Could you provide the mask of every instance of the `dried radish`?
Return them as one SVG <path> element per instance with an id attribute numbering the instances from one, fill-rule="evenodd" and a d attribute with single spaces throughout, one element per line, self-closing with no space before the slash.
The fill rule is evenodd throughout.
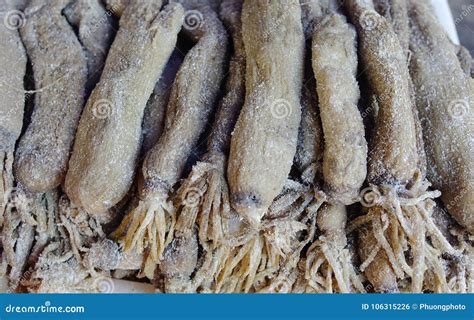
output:
<path id="1" fill-rule="evenodd" d="M 148 151 L 155 145 L 162 133 L 165 126 L 166 110 L 171 92 L 172 85 L 181 64 L 182 64 L 183 58 L 178 49 L 175 49 L 171 55 L 160 79 L 155 85 L 153 92 L 147 103 L 144 113 L 142 128 L 143 139 L 141 152 L 144 154 Z"/>
<path id="2" fill-rule="evenodd" d="M 396 279 L 411 278 L 411 292 L 422 292 L 425 275 L 425 269 L 429 267 L 431 258 L 440 262 L 442 253 L 457 254 L 432 222 L 431 213 L 435 204 L 432 199 L 440 195 L 439 191 L 428 191 L 430 184 L 419 170 L 419 151 L 417 147 L 417 134 L 413 107 L 414 101 L 411 89 L 411 83 L 405 53 L 394 31 L 386 20 L 359 0 L 351 0 L 348 6 L 353 22 L 357 27 L 360 39 L 360 54 L 371 88 L 375 94 L 379 105 L 372 149 L 369 154 L 369 170 L 368 179 L 370 186 L 362 192 L 362 204 L 367 207 L 368 213 L 352 222 L 352 227 L 367 224 L 376 240 L 376 246 L 370 241 L 362 242 L 361 252 L 367 251 L 366 246 L 371 246 L 370 253 L 362 264 L 365 274 L 377 291 L 398 291 Z M 413 258 L 410 265 L 406 257 L 408 250 Z M 378 270 L 386 270 L 382 278 Z M 428 235 L 436 240 L 431 242 L 427 240 Z M 373 264 L 379 268 L 366 268 Z M 385 255 L 379 254 L 380 249 L 384 251 Z M 431 247 L 436 253 L 433 257 Z"/>
<path id="3" fill-rule="evenodd" d="M 244 101 L 245 89 L 245 54 L 242 42 L 239 1 L 229 0 L 223 2 L 221 14 L 224 23 L 229 29 L 233 42 L 234 51 L 229 65 L 229 75 L 226 86 L 226 94 L 219 104 L 211 132 L 207 142 L 207 153 L 200 162 L 194 165 L 193 170 L 178 192 L 181 197 L 182 208 L 181 215 L 198 217 L 199 238 L 201 245 L 214 247 L 226 237 L 220 220 L 230 215 L 229 191 L 225 177 L 225 171 L 230 145 L 231 134 Z M 193 196 L 196 196 L 195 203 L 191 203 Z"/>
<path id="4" fill-rule="evenodd" d="M 316 291 L 331 292 L 335 290 L 340 292 L 365 291 L 353 268 L 345 234 L 347 215 L 345 206 L 357 202 L 359 191 L 367 175 L 367 145 L 362 117 L 357 106 L 360 94 L 356 78 L 357 69 L 356 32 L 339 13 L 332 13 L 323 18 L 315 28 L 312 41 L 312 61 L 319 101 L 319 106 L 324 136 L 323 171 L 324 181 L 329 203 L 319 210 L 317 217 L 317 225 L 322 234 L 307 251 L 305 278 Z M 333 284 L 332 274 L 336 280 Z"/>
<path id="5" fill-rule="evenodd" d="M 242 17 L 242 31 L 247 60 L 246 73 L 246 92 L 245 103 L 236 125 L 232 138 L 228 168 L 228 176 L 232 206 L 236 211 L 257 229 L 263 216 L 276 196 L 281 192 L 291 168 L 296 149 L 301 112 L 299 97 L 301 92 L 303 73 L 304 37 L 301 19 L 301 10 L 299 3 L 289 0 L 274 2 L 266 1 L 244 1 Z"/>
<path id="6" fill-rule="evenodd" d="M 25 94 L 23 82 L 26 70 L 27 57 L 19 34 L 17 22 L 24 23 L 23 16 L 18 13 L 6 0 L 0 0 L 0 11 L 4 13 L 0 17 L 4 23 L 0 25 L 0 63 L 3 67 L 0 71 L 0 95 L 2 99 L 0 106 L 0 227 L 3 223 L 3 215 L 11 194 L 14 185 L 13 170 L 13 156 L 15 144 L 21 133 L 23 125 L 23 118 L 25 103 Z"/>
<path id="7" fill-rule="evenodd" d="M 64 13 L 70 23 L 76 27 L 78 31 L 78 37 L 86 52 L 88 69 L 87 94 L 91 91 L 99 80 L 102 72 L 107 54 L 115 33 L 112 20 L 110 16 L 111 14 L 105 10 L 99 0 L 75 0 L 64 9 Z"/>
<path id="8" fill-rule="evenodd" d="M 403 50 L 408 54 L 409 46 L 409 41 L 410 33 L 408 19 L 408 11 L 407 0 L 374 0 L 375 10 L 382 16 L 388 20 L 391 24 L 395 33 L 396 33 L 401 45 Z"/>
<path id="9" fill-rule="evenodd" d="M 64 0 L 45 1 L 33 0 L 29 4 L 25 11 L 26 22 L 21 29 L 22 39 L 32 63 L 36 90 L 34 111 L 25 133 L 20 140 L 15 156 L 15 176 L 22 185 L 35 192 L 46 192 L 53 189 L 62 183 L 66 174 L 68 160 L 77 126 L 84 103 L 85 85 L 87 78 L 87 64 L 85 54 L 73 30 L 61 13 L 68 1 Z"/>
<path id="10" fill-rule="evenodd" d="M 147 154 L 142 167 L 143 181 L 140 191 L 140 203 L 126 217 L 114 235 L 119 236 L 126 232 L 122 239 L 126 252 L 134 250 L 141 253 L 145 248 L 149 247 L 149 256 L 146 260 L 145 273 L 149 278 L 154 278 L 153 271 L 154 267 L 162 258 L 163 251 L 172 239 L 176 216 L 175 209 L 170 199 L 170 193 L 182 174 L 185 164 L 204 129 L 215 104 L 224 75 L 225 59 L 227 48 L 227 35 L 223 26 L 214 12 L 208 7 L 198 7 L 203 19 L 198 28 L 186 30 L 197 42 L 191 50 L 187 53 L 174 82 L 168 107 L 166 124 L 163 133 L 158 142 Z"/>
<path id="11" fill-rule="evenodd" d="M 473 114 L 471 108 L 469 81 L 470 77 L 464 73 L 451 43 L 442 28 L 438 23 L 430 5 L 423 1 L 409 1 L 411 33 L 410 46 L 413 53 L 410 68 L 416 92 L 417 104 L 422 120 L 424 136 L 428 158 L 428 176 L 435 187 L 440 189 L 442 193 L 441 197 L 446 207 L 455 220 L 471 232 L 474 230 L 474 215 L 473 211 L 474 201 L 474 170 L 472 164 L 474 160 L 474 137 Z"/>
<path id="12" fill-rule="evenodd" d="M 101 79 L 89 98 L 79 124 L 66 178 L 65 191 L 75 205 L 83 208 L 91 214 L 101 214 L 117 204 L 126 194 L 132 182 L 140 145 L 142 119 L 146 103 L 176 43 L 178 33 L 181 27 L 184 11 L 181 5 L 177 4 L 166 5 L 160 13 L 161 1 L 153 2 L 143 0 L 135 1 L 127 7 L 120 21 L 120 28 L 109 52 Z"/>

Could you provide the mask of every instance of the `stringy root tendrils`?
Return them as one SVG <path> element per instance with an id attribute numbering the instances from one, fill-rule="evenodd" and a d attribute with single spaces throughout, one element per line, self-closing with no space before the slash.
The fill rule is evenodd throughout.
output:
<path id="1" fill-rule="evenodd" d="M 290 292 L 297 277 L 297 267 L 302 250 L 314 236 L 316 213 L 318 209 L 325 200 L 325 196 L 305 188 L 298 184 L 292 185 L 287 183 L 287 188 L 274 202 L 262 222 L 260 232 L 251 234 L 250 238 L 243 244 L 232 248 L 225 261 L 217 277 L 216 286 L 216 292 Z"/>
<path id="2" fill-rule="evenodd" d="M 348 228 L 349 233 L 365 225 L 369 224 L 377 243 L 365 261 L 361 263 L 360 270 L 364 271 L 373 261 L 379 250 L 384 250 L 396 276 L 400 279 L 407 277 L 411 278 L 411 291 L 416 292 L 422 292 L 426 285 L 426 281 L 447 282 L 442 254 L 448 254 L 455 257 L 461 257 L 461 252 L 452 247 L 433 221 L 432 214 L 435 203 L 431 200 L 440 196 L 440 191 L 428 191 L 430 183 L 417 178 L 411 187 L 404 189 L 399 186 L 384 186 L 378 187 L 372 186 L 366 189 L 361 196 L 361 204 L 368 208 L 368 214 L 354 219 Z M 442 286 L 447 288 L 447 284 Z"/>
<path id="3" fill-rule="evenodd" d="M 146 249 L 150 249 L 148 258 L 155 264 L 159 263 L 163 256 L 163 252 L 167 245 L 171 242 L 176 220 L 176 212 L 171 202 L 161 197 L 156 197 L 150 196 L 140 201 L 139 205 L 126 216 L 117 230 L 113 234 L 114 238 L 119 238 L 123 245 L 124 251 L 128 253 L 135 251 L 140 254 Z M 126 229 L 126 234 L 124 235 Z"/>
<path id="4" fill-rule="evenodd" d="M 193 218 L 186 219 L 187 223 L 192 224 L 186 228 L 190 228 L 197 221 L 199 242 L 206 250 L 211 251 L 217 247 L 220 243 L 227 243 L 235 240 L 233 236 L 236 230 L 229 230 L 232 220 L 236 214 L 232 212 L 229 200 L 229 193 L 224 171 L 224 158 L 213 161 L 205 162 L 200 162 L 195 165 L 190 176 L 178 190 L 178 195 L 180 211 L 180 215 L 189 215 Z M 180 229 L 185 228 L 185 226 L 176 225 L 176 229 Z"/>
<path id="5" fill-rule="evenodd" d="M 340 292 L 344 293 L 353 292 L 365 292 L 362 282 L 353 267 L 352 258 L 349 249 L 347 248 L 346 227 L 347 213 L 345 205 L 341 204 L 331 204 L 327 203 L 320 208 L 317 217 L 317 225 L 321 232 L 319 237 L 308 249 L 306 255 L 306 260 L 303 260 L 304 277 L 308 285 L 305 291 L 328 292 Z"/>

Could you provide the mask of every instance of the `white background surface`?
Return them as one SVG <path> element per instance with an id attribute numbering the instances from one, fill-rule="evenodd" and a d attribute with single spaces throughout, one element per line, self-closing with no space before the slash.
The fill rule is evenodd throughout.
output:
<path id="1" fill-rule="evenodd" d="M 432 3 L 435 9 L 436 14 L 439 20 L 444 27 L 449 36 L 454 43 L 459 45 L 459 38 L 456 29 L 453 17 L 447 0 L 431 0 Z"/>

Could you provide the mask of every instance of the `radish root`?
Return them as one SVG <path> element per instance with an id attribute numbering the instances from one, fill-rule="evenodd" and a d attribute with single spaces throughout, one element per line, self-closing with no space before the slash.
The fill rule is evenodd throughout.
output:
<path id="1" fill-rule="evenodd" d="M 0 26 L 0 47 L 2 63 L 2 69 L 0 72 L 0 95 L 2 99 L 0 106 L 0 228 L 2 227 L 6 208 L 14 185 L 13 168 L 13 164 L 15 144 L 21 133 L 23 125 L 23 119 L 25 103 L 24 78 L 26 72 L 27 56 L 17 28 L 9 28 L 7 21 L 7 17 L 2 15 L 5 23 Z M 20 6 L 19 4 L 6 1 L 0 1 L 0 11 L 6 14 L 19 11 L 8 11 Z"/>
<path id="2" fill-rule="evenodd" d="M 181 199 L 182 209 L 180 215 L 185 216 L 194 217 L 186 220 L 193 225 L 197 218 L 199 233 L 199 239 L 202 246 L 207 250 L 212 250 L 216 248 L 218 244 L 224 240 L 226 232 L 226 222 L 231 214 L 231 209 L 229 199 L 229 193 L 227 183 L 225 179 L 225 160 L 223 154 L 217 154 L 208 161 L 197 163 L 193 168 L 192 173 L 182 186 L 177 196 Z M 175 228 L 180 229 L 180 222 Z"/>
<path id="3" fill-rule="evenodd" d="M 431 216 L 435 205 L 433 200 L 442 194 L 438 191 L 429 191 L 430 183 L 421 179 L 421 175 L 417 175 L 412 186 L 407 188 L 386 185 L 378 187 L 372 186 L 362 196 L 361 203 L 369 208 L 367 214 L 354 220 L 349 228 L 349 232 L 363 225 L 369 224 L 377 243 L 367 259 L 362 263 L 360 268 L 362 272 L 372 262 L 380 249 L 384 251 L 398 279 L 402 279 L 407 276 L 411 278 L 411 292 L 421 292 L 424 288 L 425 272 L 433 273 L 438 281 L 445 282 L 446 276 L 440 261 L 443 254 L 447 254 L 458 257 L 462 254 L 452 247 L 435 224 Z M 412 262 L 407 261 L 406 254 L 407 250 L 411 250 Z M 427 241 L 428 236 L 432 241 Z"/>
<path id="4" fill-rule="evenodd" d="M 54 236 L 54 232 L 52 232 L 52 219 L 54 219 L 55 210 L 54 203 L 57 198 L 52 191 L 44 194 L 35 194 L 27 193 L 22 187 L 18 187 L 10 191 L 5 213 L 4 225 L 2 231 L 2 243 L 7 263 L 12 267 L 9 274 L 10 283 L 10 287 L 13 291 L 17 287 L 21 279 L 25 267 L 36 259 L 50 238 Z"/>
<path id="5" fill-rule="evenodd" d="M 307 206 L 304 210 L 302 218 L 298 219 L 290 219 L 279 221 L 277 219 L 268 226 L 265 223 L 264 236 L 269 248 L 268 256 L 273 258 L 268 260 L 274 262 L 257 274 L 255 287 L 258 292 L 268 292 L 273 293 L 277 292 L 290 294 L 299 274 L 298 265 L 302 251 L 313 238 L 316 230 L 316 215 L 319 208 L 326 199 L 323 193 L 317 193 L 308 205 L 310 198 L 306 198 L 303 205 Z M 302 239 L 298 235 L 301 231 L 305 231 L 305 235 Z M 272 266 L 277 266 L 275 271 L 272 272 Z M 278 232 L 276 232 L 268 227 L 272 227 Z M 308 197 L 307 192 L 303 198 Z M 266 284 L 262 287 L 261 283 Z"/>
<path id="6" fill-rule="evenodd" d="M 188 31 L 195 44 L 191 50 L 187 53 L 174 81 L 167 111 L 164 131 L 159 140 L 147 154 L 142 167 L 143 182 L 140 188 L 140 201 L 136 209 L 130 212 L 116 232 L 115 236 L 121 236 L 128 227 L 127 233 L 123 238 L 125 252 L 129 252 L 135 249 L 141 252 L 148 247 L 149 251 L 145 264 L 145 274 L 148 278 L 153 279 L 155 266 L 160 263 L 163 258 L 163 251 L 172 241 L 175 228 L 177 212 L 172 200 L 173 189 L 182 175 L 187 161 L 198 142 L 200 136 L 204 131 L 217 99 L 221 83 L 224 77 L 224 67 L 227 48 L 227 34 L 216 14 L 207 6 L 197 6 L 204 20 L 198 28 Z M 200 66 L 198 72 L 195 66 Z"/>
<path id="7" fill-rule="evenodd" d="M 4 215 L 6 211 L 14 183 L 13 170 L 13 152 L 0 151 L 0 227 L 3 225 Z"/>
<path id="8" fill-rule="evenodd" d="M 324 146 L 322 171 L 324 178 L 324 188 L 329 198 L 328 203 L 319 210 L 316 221 L 321 233 L 317 240 L 308 248 L 304 265 L 304 278 L 308 281 L 305 291 L 328 292 L 364 292 L 365 290 L 353 266 L 347 244 L 345 232 L 347 214 L 345 206 L 356 202 L 359 191 L 367 175 L 367 143 L 364 130 L 363 120 L 357 105 L 360 97 L 360 93 L 356 78 L 357 68 L 356 32 L 343 16 L 327 8 L 321 8 L 321 12 L 329 12 L 323 17 L 318 19 L 319 23 L 314 29 L 312 36 L 312 66 L 315 77 L 324 139 Z"/>
<path id="9" fill-rule="evenodd" d="M 175 209 L 171 201 L 167 200 L 168 198 L 167 194 L 160 196 L 151 196 L 140 202 L 138 206 L 127 215 L 118 229 L 113 233 L 116 237 L 125 233 L 126 228 L 128 227 L 127 231 L 123 239 L 124 247 L 124 251 L 128 252 L 134 249 L 139 253 L 143 252 L 145 248 L 150 247 L 149 255 L 153 261 L 161 261 L 163 250 L 172 241 L 172 231 L 176 222 L 175 213 Z"/>
<path id="10" fill-rule="evenodd" d="M 194 165 L 191 173 L 178 191 L 179 207 L 180 212 L 176 228 L 177 232 L 182 233 L 181 230 L 190 230 L 186 233 L 189 237 L 193 236 L 192 227 L 196 224 L 198 240 L 204 250 L 200 264 L 193 279 L 191 280 L 189 290 L 203 292 L 211 292 L 218 272 L 222 269 L 225 258 L 230 252 L 231 244 L 239 241 L 238 237 L 245 225 L 231 208 L 229 198 L 229 189 L 226 178 L 226 169 L 232 132 L 243 104 L 245 93 L 245 51 L 242 38 L 241 19 L 242 1 L 227 0 L 221 3 L 220 13 L 221 19 L 228 29 L 233 43 L 233 51 L 229 65 L 229 75 L 226 85 L 226 94 L 219 104 L 210 135 L 207 141 L 207 152 L 203 160 Z"/>
<path id="11" fill-rule="evenodd" d="M 233 246 L 228 255 L 224 259 L 223 268 L 218 272 L 215 292 L 248 292 L 252 290 L 259 292 L 290 292 L 297 275 L 297 265 L 302 251 L 306 244 L 314 237 L 316 212 L 325 200 L 325 196 L 321 193 L 310 192 L 309 188 L 290 180 L 282 193 L 272 204 L 262 221 L 260 230 L 248 233 L 246 239 L 239 245 Z"/>
<path id="12" fill-rule="evenodd" d="M 361 280 L 353 268 L 352 258 L 349 251 L 346 247 L 347 241 L 345 232 L 347 213 L 344 205 L 338 204 L 328 204 L 319 209 L 317 220 L 318 226 L 321 230 L 322 234 L 311 246 L 308 250 L 305 265 L 305 277 L 308 281 L 308 285 L 316 292 L 323 292 L 330 293 L 337 292 L 346 293 L 355 291 L 358 292 L 366 292 Z M 333 278 L 336 280 L 334 284 Z"/>
<path id="13" fill-rule="evenodd" d="M 120 21 L 120 28 L 109 51 L 101 78 L 89 98 L 82 114 L 76 134 L 65 182 L 65 190 L 68 196 L 75 205 L 83 208 L 91 215 L 100 215 L 117 205 L 126 195 L 132 183 L 140 149 L 142 121 L 146 103 L 172 52 L 177 40 L 177 35 L 181 27 L 184 10 L 180 4 L 168 4 L 160 11 L 161 1 L 147 1 L 141 0 L 130 3 Z"/>

